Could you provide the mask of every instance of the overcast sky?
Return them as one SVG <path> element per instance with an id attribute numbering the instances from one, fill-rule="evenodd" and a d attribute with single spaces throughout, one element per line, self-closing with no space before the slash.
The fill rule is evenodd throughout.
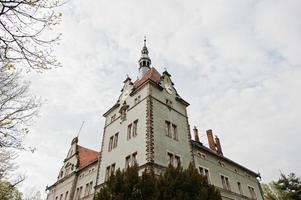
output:
<path id="1" fill-rule="evenodd" d="M 138 74 L 138 63 L 144 35 L 146 35 L 152 64 L 160 72 L 167 68 L 180 95 L 191 104 L 188 109 L 190 125 L 198 127 L 202 135 L 200 139 L 205 145 L 208 141 L 204 136 L 205 130 L 211 128 L 220 138 L 225 156 L 261 174 L 264 182 L 278 179 L 280 169 L 285 173 L 294 172 L 301 175 L 301 104 L 301 0 L 256 0 L 199 1 L 154 0 L 150 1 L 134 0 L 107 1 L 101 0 L 71 0 L 60 9 L 63 14 L 62 23 L 55 29 L 63 34 L 61 43 L 56 49 L 56 55 L 64 66 L 41 74 L 31 73 L 26 75 L 32 82 L 31 91 L 45 101 L 38 118 L 26 140 L 27 145 L 36 147 L 37 151 L 33 154 L 26 152 L 21 153 L 17 161 L 20 166 L 19 171 L 26 172 L 28 178 L 22 185 L 23 191 L 33 187 L 43 192 L 46 186 L 54 183 L 72 140 L 76 135 L 83 121 L 86 121 L 79 138 L 79 144 L 93 149 L 100 150 L 104 119 L 101 115 L 116 102 L 127 74 L 135 80 Z"/>

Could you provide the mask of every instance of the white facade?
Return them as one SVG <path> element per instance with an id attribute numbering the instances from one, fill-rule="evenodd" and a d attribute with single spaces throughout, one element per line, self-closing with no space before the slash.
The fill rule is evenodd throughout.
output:
<path id="1" fill-rule="evenodd" d="M 173 84 L 170 74 L 166 71 L 161 74 L 157 72 L 155 68 L 150 67 L 150 59 L 145 45 L 142 50 L 144 54 L 139 63 L 147 71 L 143 71 L 143 76 L 134 82 L 129 78 L 126 79 L 120 95 L 115 105 L 104 114 L 105 122 L 101 152 L 101 157 L 82 168 L 78 168 L 78 160 L 76 144 L 72 143 L 70 150 L 62 168 L 57 182 L 48 188 L 49 191 L 48 200 L 65 200 L 92 199 L 95 192 L 107 179 L 118 168 L 122 170 L 136 162 L 142 170 L 151 166 L 155 171 L 155 173 L 159 173 L 170 164 L 175 166 L 180 164 L 185 168 L 191 163 L 208 177 L 208 181 L 220 189 L 223 199 L 232 199 L 236 200 L 245 199 L 263 199 L 261 188 L 257 179 L 259 175 L 223 156 L 219 142 L 214 143 L 210 148 L 203 146 L 202 143 L 191 140 L 190 126 L 188 120 L 187 109 L 188 103 L 180 97 Z M 148 62 L 142 63 L 145 58 Z M 73 165 L 77 167 L 73 169 Z"/>

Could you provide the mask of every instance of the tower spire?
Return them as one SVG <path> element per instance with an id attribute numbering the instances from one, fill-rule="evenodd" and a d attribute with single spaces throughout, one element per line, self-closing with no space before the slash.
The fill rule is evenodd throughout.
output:
<path id="1" fill-rule="evenodd" d="M 149 54 L 148 49 L 146 45 L 146 36 L 144 36 L 144 46 L 142 48 L 141 52 L 141 56 L 138 62 L 139 64 L 139 69 L 140 77 L 141 79 L 150 68 L 151 63 L 151 59 L 149 57 L 148 52 Z"/>

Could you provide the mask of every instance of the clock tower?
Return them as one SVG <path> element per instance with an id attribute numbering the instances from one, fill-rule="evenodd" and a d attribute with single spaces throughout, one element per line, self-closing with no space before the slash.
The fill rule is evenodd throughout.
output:
<path id="1" fill-rule="evenodd" d="M 180 97 L 175 87 L 170 74 L 165 70 L 161 75 L 152 65 L 145 39 L 144 44 L 139 61 L 139 78 L 133 82 L 128 76 L 124 81 L 120 96 L 115 104 L 103 115 L 105 118 L 105 123 L 102 142 L 102 155 L 99 161 L 97 180 L 97 186 L 102 185 L 117 168 L 125 169 L 137 162 L 141 170 L 151 167 L 159 174 L 163 170 L 170 164 L 176 166 L 181 164 L 185 169 L 192 160 L 192 151 L 190 134 L 186 107 L 190 104 Z"/>

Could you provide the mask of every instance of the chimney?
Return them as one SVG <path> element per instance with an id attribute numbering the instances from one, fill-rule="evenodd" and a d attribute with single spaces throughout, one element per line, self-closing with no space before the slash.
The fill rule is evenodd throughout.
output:
<path id="1" fill-rule="evenodd" d="M 223 154 L 220 142 L 219 138 L 216 136 L 215 137 L 215 142 L 217 150 L 217 153 L 221 155 L 223 155 Z"/>
<path id="2" fill-rule="evenodd" d="M 194 129 L 193 129 L 195 141 L 200 142 L 198 134 L 198 128 L 197 130 L 196 126 L 194 126 Z"/>
<path id="3" fill-rule="evenodd" d="M 210 129 L 206 131 L 208 140 L 209 148 L 214 151 L 216 151 L 215 144 L 212 132 L 212 130 Z"/>

